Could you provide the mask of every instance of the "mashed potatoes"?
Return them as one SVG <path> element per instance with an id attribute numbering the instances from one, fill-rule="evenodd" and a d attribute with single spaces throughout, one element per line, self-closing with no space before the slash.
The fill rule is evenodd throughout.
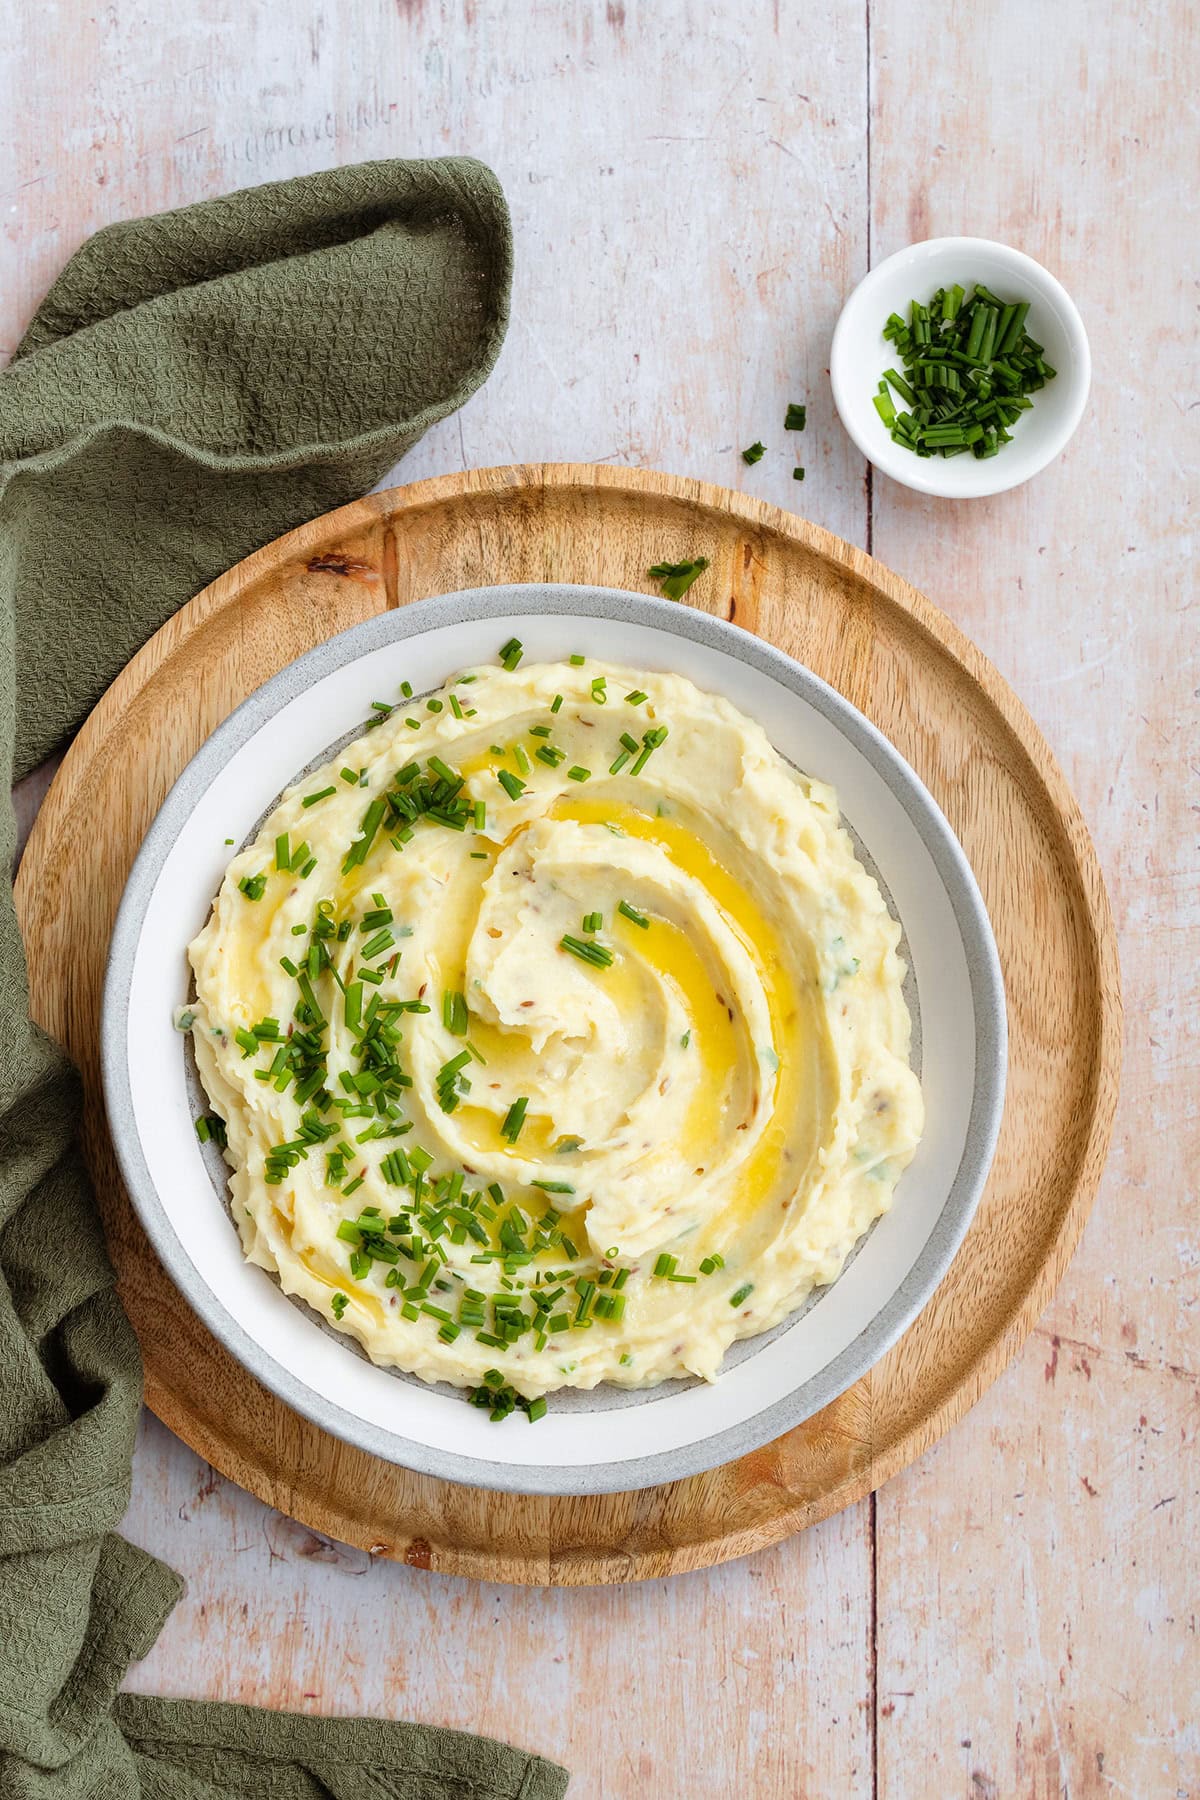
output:
<path id="1" fill-rule="evenodd" d="M 525 1397 L 607 1381 L 641 1387 L 678 1375 L 714 1376 L 731 1341 L 769 1329 L 839 1271 L 857 1240 L 886 1208 L 923 1127 L 895 923 L 840 824 L 833 790 L 794 772 L 751 719 L 682 678 L 580 661 L 467 671 L 430 699 L 404 703 L 328 766 L 289 790 L 252 845 L 233 860 L 207 924 L 189 948 L 196 989 L 193 1030 L 201 1077 L 226 1130 L 234 1213 L 247 1256 L 359 1342 L 375 1362 L 470 1387 L 493 1369 Z"/>

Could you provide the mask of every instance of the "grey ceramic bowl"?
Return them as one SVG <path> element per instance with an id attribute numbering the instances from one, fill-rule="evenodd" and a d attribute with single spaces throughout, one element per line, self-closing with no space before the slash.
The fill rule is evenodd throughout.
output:
<path id="1" fill-rule="evenodd" d="M 131 1199 L 164 1266 L 212 1332 L 272 1392 L 318 1425 L 364 1450 L 423 1473 L 498 1489 L 560 1495 L 633 1489 L 693 1474 L 752 1450 L 833 1401 L 889 1348 L 926 1303 L 959 1246 L 987 1177 L 1003 1106 L 1007 1033 L 999 962 L 983 903 L 960 845 L 920 780 L 874 727 L 825 683 L 767 644 L 704 613 L 629 592 L 565 586 L 510 586 L 456 593 L 385 613 L 317 647 L 255 692 L 208 740 L 170 792 L 134 864 L 113 934 L 103 1007 L 103 1073 L 112 1134 Z M 515 632 L 533 661 L 579 652 L 641 668 L 674 670 L 729 699 L 762 724 L 779 750 L 798 766 L 836 786 L 846 819 L 903 924 L 913 1006 L 918 1013 L 927 1132 L 890 1210 L 867 1235 L 837 1281 L 775 1331 L 737 1346 L 716 1383 L 676 1382 L 637 1394 L 605 1387 L 553 1398 L 548 1415 L 531 1431 L 520 1419 L 498 1428 L 451 1388 L 435 1388 L 371 1365 L 352 1344 L 244 1259 L 226 1207 L 224 1164 L 197 1143 L 192 1123 L 201 1103 L 172 1012 L 187 996 L 186 944 L 205 919 L 230 854 L 225 841 L 246 842 L 283 788 L 355 730 L 374 697 L 409 679 L 417 693 L 490 656 Z"/>

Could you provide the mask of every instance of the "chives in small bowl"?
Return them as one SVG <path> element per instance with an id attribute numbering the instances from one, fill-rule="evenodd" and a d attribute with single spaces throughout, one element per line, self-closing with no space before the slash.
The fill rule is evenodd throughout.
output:
<path id="1" fill-rule="evenodd" d="M 873 465 L 899 483 L 930 495 L 967 499 L 1015 488 L 1046 467 L 1065 447 L 1082 418 L 1090 386 L 1091 356 L 1080 314 L 1059 281 L 1029 255 L 993 240 L 966 236 L 934 239 L 908 246 L 871 269 L 850 295 L 839 317 L 831 345 L 830 378 L 838 415 L 857 448 Z"/>
<path id="2" fill-rule="evenodd" d="M 1011 428 L 1033 404 L 1031 397 L 1058 373 L 1045 359 L 1045 347 L 1030 336 L 1026 328 L 1029 300 L 1004 301 L 979 282 L 968 289 L 960 282 L 938 289 L 928 304 L 913 298 L 906 319 L 894 311 L 883 326 L 883 337 L 894 345 L 904 372 L 888 367 L 872 401 L 894 442 L 922 457 L 937 455 L 947 458 L 971 452 L 978 460 L 994 456 L 1012 440 Z"/>

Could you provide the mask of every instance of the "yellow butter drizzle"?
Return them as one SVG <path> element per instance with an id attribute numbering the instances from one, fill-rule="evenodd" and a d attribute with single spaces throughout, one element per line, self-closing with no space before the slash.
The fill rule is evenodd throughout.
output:
<path id="1" fill-rule="evenodd" d="M 563 796 L 552 809 L 556 817 L 615 826 L 628 835 L 659 845 L 682 870 L 701 884 L 726 918 L 754 965 L 768 1004 L 775 1053 L 779 1060 L 771 1118 L 746 1162 L 729 1202 L 694 1239 L 697 1249 L 717 1248 L 761 1203 L 778 1183 L 781 1160 L 789 1137 L 810 1144 L 810 1157 L 815 1154 L 829 1059 L 828 1044 L 810 993 L 799 991 L 789 977 L 777 935 L 750 894 L 693 831 L 677 821 L 644 813 L 626 803 L 609 799 Z M 798 1186 L 805 1171 L 798 1165 L 787 1185 Z"/>

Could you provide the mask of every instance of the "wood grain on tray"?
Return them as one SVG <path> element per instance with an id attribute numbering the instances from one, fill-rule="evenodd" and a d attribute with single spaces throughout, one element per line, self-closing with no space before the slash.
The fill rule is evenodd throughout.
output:
<path id="1" fill-rule="evenodd" d="M 229 572 L 182 610 L 128 666 L 78 736 L 37 819 L 18 882 L 36 1016 L 81 1062 L 89 1088 L 86 1139 L 124 1298 L 143 1346 L 150 1406 L 212 1464 L 297 1519 L 357 1546 L 443 1571 L 535 1584 L 617 1582 L 703 1566 L 769 1544 L 856 1500 L 934 1442 L 1006 1364 L 1057 1283 L 1086 1217 L 1105 1153 L 1116 1092 L 1120 1012 L 1115 950 L 1105 894 L 1078 810 L 1039 733 L 1000 678 L 945 619 L 895 576 L 826 533 L 754 500 L 677 478 L 581 465 L 483 471 L 382 493 L 300 528 Z M 122 1191 L 103 1120 L 94 1055 L 104 951 L 126 874 L 153 814 L 190 755 L 248 692 L 305 649 L 375 611 L 462 586 L 554 578 L 645 590 L 649 563 L 701 553 L 713 566 L 686 598 L 777 644 L 832 683 L 883 729 L 926 782 L 964 844 L 988 905 L 1003 965 L 1011 1033 L 1008 1098 L 995 1166 L 973 1227 L 934 1300 L 873 1372 L 806 1424 L 721 1470 L 639 1493 L 577 1500 L 507 1497 L 418 1477 L 331 1439 L 278 1402 L 213 1340 L 159 1268 Z"/>

